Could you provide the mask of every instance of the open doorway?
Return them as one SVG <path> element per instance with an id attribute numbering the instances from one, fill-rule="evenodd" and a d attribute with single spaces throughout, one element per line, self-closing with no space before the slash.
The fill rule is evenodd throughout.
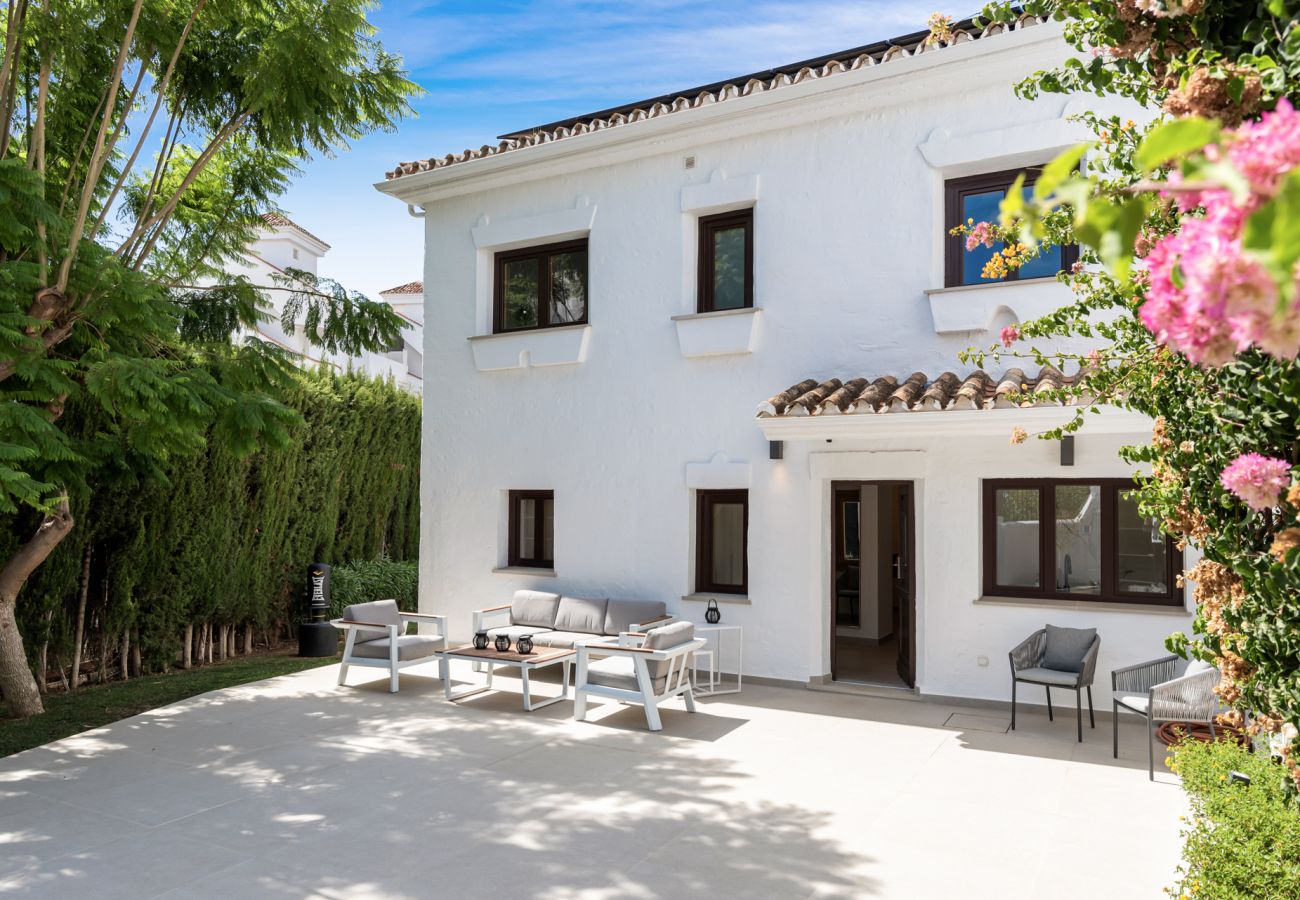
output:
<path id="1" fill-rule="evenodd" d="M 913 489 L 909 482 L 856 481 L 832 483 L 832 501 L 831 676 L 836 681 L 909 688 L 915 685 L 915 623 Z"/>

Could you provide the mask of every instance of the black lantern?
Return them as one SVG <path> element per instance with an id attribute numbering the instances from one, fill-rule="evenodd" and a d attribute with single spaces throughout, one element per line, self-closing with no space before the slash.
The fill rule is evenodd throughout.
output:
<path id="1" fill-rule="evenodd" d="M 475 634 L 473 640 L 473 646 L 477 649 L 482 650 L 487 648 L 489 643 L 489 637 L 487 633 L 480 631 Z"/>
<path id="2" fill-rule="evenodd" d="M 302 623 L 298 629 L 299 655 L 305 657 L 326 657 L 335 655 L 338 650 L 338 635 L 333 626 L 327 621 L 331 603 L 330 588 L 330 565 L 318 562 L 309 565 L 307 576 L 307 597 L 309 605 L 309 621 Z"/>
<path id="3" fill-rule="evenodd" d="M 503 634 L 497 636 L 495 639 L 495 649 L 499 652 L 504 653 L 509 651 L 510 647 L 510 639 L 507 635 Z"/>
<path id="4" fill-rule="evenodd" d="M 721 617 L 720 610 L 715 599 L 709 599 L 705 614 L 706 621 L 710 624 L 719 624 Z"/>
<path id="5" fill-rule="evenodd" d="M 516 648 L 518 653 L 526 655 L 531 653 L 533 649 L 533 641 L 529 635 L 523 635 L 516 640 Z"/>

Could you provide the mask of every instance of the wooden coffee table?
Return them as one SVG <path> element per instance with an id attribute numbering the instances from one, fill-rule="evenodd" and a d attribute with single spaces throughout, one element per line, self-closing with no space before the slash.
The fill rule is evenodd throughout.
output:
<path id="1" fill-rule="evenodd" d="M 455 701 L 493 690 L 493 671 L 496 666 L 516 667 L 521 673 L 524 711 L 532 711 L 568 699 L 570 679 L 570 665 L 576 654 L 575 650 L 543 648 L 528 654 L 521 654 L 513 651 L 501 652 L 492 648 L 478 649 L 471 644 L 445 650 L 440 654 L 446 661 L 461 660 L 487 664 L 487 685 L 453 691 L 451 677 L 447 677 L 444 683 L 446 699 Z M 557 663 L 563 663 L 563 688 L 560 696 L 536 702 L 531 699 L 529 671 Z"/>

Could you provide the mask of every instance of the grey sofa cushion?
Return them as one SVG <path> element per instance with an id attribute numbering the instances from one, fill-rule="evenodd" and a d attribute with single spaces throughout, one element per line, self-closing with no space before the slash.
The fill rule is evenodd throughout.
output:
<path id="1" fill-rule="evenodd" d="M 399 626 L 399 635 L 404 629 L 399 609 L 395 600 L 389 599 L 351 605 L 344 609 L 342 617 L 345 621 L 353 621 L 384 625 L 392 624 Z M 386 633 L 371 630 L 357 630 L 354 645 L 388 639 Z M 387 655 L 386 649 L 383 655 Z"/>
<path id="2" fill-rule="evenodd" d="M 646 649 L 657 650 L 666 650 L 694 639 L 694 625 L 690 622 L 682 621 L 649 630 L 645 639 L 641 646 Z M 680 667 L 689 664 L 689 660 L 647 660 L 648 670 L 651 677 L 657 681 L 667 677 L 669 668 L 673 666 Z"/>
<path id="3" fill-rule="evenodd" d="M 1058 671 L 1077 673 L 1082 670 L 1084 658 L 1096 636 L 1096 629 L 1062 628 L 1048 624 L 1046 628 L 1046 640 L 1041 667 Z"/>
<path id="4" fill-rule="evenodd" d="M 589 662 L 588 669 L 588 683 L 635 692 L 640 690 L 636 677 L 633 660 L 626 657 L 610 657 Z M 652 671 L 652 690 L 657 695 L 663 693 L 667 683 L 666 674 L 655 678 Z"/>
<path id="5" fill-rule="evenodd" d="M 406 635 L 398 637 L 398 661 L 407 661 L 431 657 L 440 649 L 443 640 L 440 636 L 428 635 Z M 354 645 L 352 655 L 356 657 L 384 659 L 389 659 L 390 639 L 386 637 Z"/>
<path id="6" fill-rule="evenodd" d="M 1080 676 L 1078 672 L 1068 672 L 1039 667 L 1021 669 L 1015 674 L 1018 679 L 1031 681 L 1044 684 L 1066 686 L 1072 688 L 1076 686 Z"/>
<path id="7" fill-rule="evenodd" d="M 553 628 L 560 598 L 558 594 L 531 590 L 520 590 L 515 593 L 511 606 L 511 624 Z"/>
<path id="8" fill-rule="evenodd" d="M 604 636 L 584 632 L 551 630 L 540 632 L 533 636 L 534 646 L 561 649 L 571 649 L 576 645 L 580 643 L 605 640 Z"/>
<path id="9" fill-rule="evenodd" d="M 615 635 L 628 630 L 631 625 L 645 622 L 666 614 L 666 605 L 662 601 L 609 599 L 606 611 L 603 632 L 608 635 Z"/>
<path id="10" fill-rule="evenodd" d="M 555 629 L 559 631 L 575 632 L 602 635 L 608 599 L 587 599 L 565 596 L 560 599 L 554 623 Z"/>

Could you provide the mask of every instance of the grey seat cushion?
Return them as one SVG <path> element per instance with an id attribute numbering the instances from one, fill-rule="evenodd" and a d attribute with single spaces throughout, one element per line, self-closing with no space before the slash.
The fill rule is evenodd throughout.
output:
<path id="1" fill-rule="evenodd" d="M 1147 694 L 1125 694 L 1123 695 L 1116 695 L 1113 699 L 1121 705 L 1131 710 L 1146 714 L 1149 698 Z"/>
<path id="2" fill-rule="evenodd" d="M 1040 667 L 1033 667 L 1020 670 L 1015 674 L 1018 679 L 1053 685 L 1067 686 L 1072 688 L 1076 686 L 1079 679 L 1079 672 L 1068 672 Z"/>
<path id="3" fill-rule="evenodd" d="M 1041 664 L 1043 668 L 1066 672 L 1079 673 L 1082 669 L 1085 656 L 1096 636 L 1096 629 L 1062 628 L 1048 624 L 1046 628 L 1045 648 Z"/>
<path id="4" fill-rule="evenodd" d="M 1194 659 L 1189 661 L 1188 665 L 1184 671 L 1183 676 L 1191 675 L 1211 669 L 1216 667 L 1209 663 L 1198 659 Z"/>
<path id="5" fill-rule="evenodd" d="M 511 606 L 511 624 L 553 628 L 560 598 L 558 594 L 531 590 L 520 590 L 515 593 Z"/>
<path id="6" fill-rule="evenodd" d="M 353 621 L 384 625 L 399 625 L 399 634 L 404 628 L 396 600 L 388 599 L 351 605 L 344 609 L 342 617 L 345 621 Z M 355 645 L 388 639 L 386 634 L 378 631 L 357 629 L 356 634 Z"/>
<path id="7" fill-rule="evenodd" d="M 649 630 L 641 646 L 646 649 L 655 650 L 665 650 L 694 640 L 694 625 L 690 622 L 682 621 Z M 647 660 L 649 674 L 656 681 L 667 677 L 670 667 L 675 667 L 678 672 L 682 666 L 689 665 L 689 659 L 679 659 L 675 660 Z"/>
<path id="8" fill-rule="evenodd" d="M 430 635 L 404 635 L 398 637 L 398 661 L 407 661 L 431 657 L 440 649 L 443 640 L 440 636 Z M 386 637 L 353 645 L 353 656 L 366 658 L 389 659 L 390 639 Z"/>
<path id="9" fill-rule="evenodd" d="M 559 602 L 554 624 L 556 631 L 576 632 L 602 635 L 607 608 L 608 598 L 590 599 L 562 596 Z"/>
<path id="10" fill-rule="evenodd" d="M 603 630 L 606 635 L 615 635 L 629 630 L 631 625 L 645 622 L 666 614 L 666 605 L 662 601 L 609 599 L 606 611 Z"/>
<path id="11" fill-rule="evenodd" d="M 489 638 L 494 638 L 500 635 L 506 635 L 512 642 L 517 640 L 520 636 L 527 635 L 535 635 L 548 632 L 552 629 L 536 626 L 511 625 L 486 629 Z"/>
<path id="12" fill-rule="evenodd" d="M 636 692 L 640 690 L 636 677 L 633 660 L 627 657 L 619 656 L 590 661 L 587 671 L 589 683 L 624 690 Z M 651 685 L 655 695 L 662 694 L 666 687 L 667 679 L 665 674 L 655 678 L 652 673 Z"/>
<path id="13" fill-rule="evenodd" d="M 571 649 L 579 643 L 605 640 L 604 636 L 581 632 L 552 630 L 538 633 L 533 638 L 535 646 L 562 649 Z"/>

